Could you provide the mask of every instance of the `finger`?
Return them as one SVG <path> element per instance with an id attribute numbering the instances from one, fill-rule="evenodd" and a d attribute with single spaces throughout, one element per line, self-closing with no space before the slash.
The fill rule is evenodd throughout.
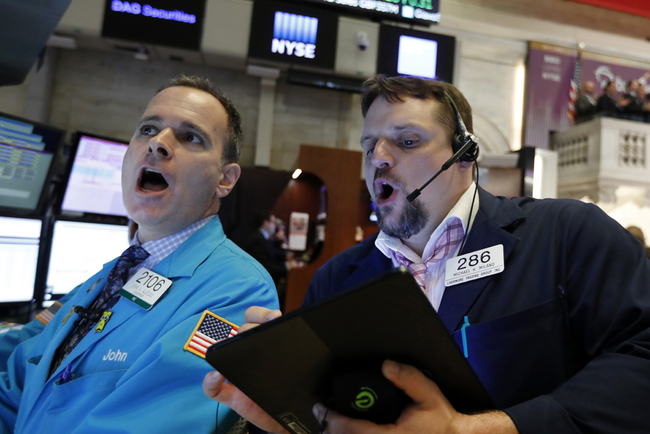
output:
<path id="1" fill-rule="evenodd" d="M 244 324 L 238 328 L 237 333 L 240 334 L 246 331 L 254 328 L 260 325 L 259 323 L 246 323 Z"/>
<path id="2" fill-rule="evenodd" d="M 313 408 L 314 415 L 321 426 L 325 417 L 325 426 L 324 433 L 331 434 L 379 434 L 388 432 L 389 425 L 380 425 L 364 420 L 350 418 L 339 414 L 331 410 L 326 409 L 322 404 L 316 404 Z"/>
<path id="3" fill-rule="evenodd" d="M 227 406 L 237 413 L 263 430 L 274 433 L 288 433 L 283 427 L 242 392 L 231 383 L 225 381 L 225 377 L 217 371 L 212 371 L 205 376 L 203 382 L 203 390 L 205 395 L 214 400 Z"/>
<path id="4" fill-rule="evenodd" d="M 244 318 L 245 323 L 261 324 L 282 316 L 281 310 L 273 310 L 265 308 L 258 306 L 252 306 L 246 310 Z"/>
<path id="5" fill-rule="evenodd" d="M 221 402 L 222 399 L 225 400 L 229 394 L 226 389 L 225 384 L 225 378 L 217 371 L 212 371 L 207 374 L 204 378 L 202 385 L 204 394 L 208 397 L 214 400 Z"/>
<path id="6" fill-rule="evenodd" d="M 435 405 L 441 402 L 448 402 L 436 384 L 428 378 L 418 369 L 410 365 L 401 364 L 390 360 L 385 360 L 382 366 L 382 371 L 384 376 L 413 399 L 414 403 L 419 404 L 429 403 Z"/>

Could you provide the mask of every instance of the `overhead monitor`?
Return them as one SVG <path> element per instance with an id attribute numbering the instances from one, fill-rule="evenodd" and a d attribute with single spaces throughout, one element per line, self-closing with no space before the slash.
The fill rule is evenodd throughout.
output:
<path id="1" fill-rule="evenodd" d="M 400 21 L 425 24 L 440 23 L 439 0 L 294 0 L 300 3 L 314 3 L 366 16 L 371 16 L 380 19 L 387 19 L 395 21 Z"/>
<path id="2" fill-rule="evenodd" d="M 249 58 L 275 63 L 310 67 L 330 70 L 334 68 L 338 27 L 338 14 L 329 11 L 317 8 L 306 7 L 293 4 L 268 1 L 254 1 L 248 54 Z"/>
<path id="3" fill-rule="evenodd" d="M 52 172 L 52 163 L 65 134 L 64 130 L 4 114 L 0 114 L 0 209 L 7 213 L 43 215 L 46 200 L 48 183 Z"/>
<path id="4" fill-rule="evenodd" d="M 39 249 L 40 236 L 42 221 L 35 219 L 0 217 L 0 302 L 23 302 L 32 300 L 33 296 Z"/>
<path id="5" fill-rule="evenodd" d="M 0 86 L 17 85 L 23 83 L 33 66 L 42 54 L 50 37 L 68 8 L 72 0 L 52 0 L 36 2 L 19 0 L 10 0 L 0 2 L 2 12 L 0 16 Z"/>
<path id="6" fill-rule="evenodd" d="M 121 178 L 122 162 L 129 143 L 119 140 L 103 138 L 86 133 L 80 132 L 74 135 L 67 171 L 67 179 L 65 191 L 61 205 L 61 210 L 63 214 L 75 215 L 85 213 L 127 217 L 127 213 L 122 200 Z"/>
<path id="7" fill-rule="evenodd" d="M 377 65 L 377 72 L 391 76 L 404 75 L 422 77 L 451 83 L 453 78 L 455 50 L 455 41 L 454 37 L 382 24 L 380 28 L 379 41 L 380 50 L 378 54 Z"/>
<path id="8" fill-rule="evenodd" d="M 128 235 L 128 226 L 69 221 L 60 221 L 55 221 L 48 269 L 46 294 L 60 295 L 67 293 L 102 269 L 103 264 L 121 255 L 129 246 Z"/>
<path id="9" fill-rule="evenodd" d="M 205 0 L 148 0 L 142 2 L 115 0 L 105 0 L 104 16 L 101 37 L 121 39 L 148 44 L 153 44 L 192 50 L 199 50 L 202 36 L 205 7 Z"/>

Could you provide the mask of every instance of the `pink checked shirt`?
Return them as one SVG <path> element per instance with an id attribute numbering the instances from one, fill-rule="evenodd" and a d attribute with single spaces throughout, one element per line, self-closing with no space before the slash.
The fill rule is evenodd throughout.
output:
<path id="1" fill-rule="evenodd" d="M 477 186 L 473 182 L 432 234 L 424 250 L 422 258 L 401 242 L 399 238 L 390 237 L 381 231 L 375 243 L 376 247 L 386 256 L 391 259 L 395 267 L 412 263 L 412 266 L 407 266 L 424 291 L 427 297 L 436 311 L 439 307 L 445 290 L 445 273 L 446 261 L 450 258 L 457 256 L 463 235 L 471 230 L 471 226 L 479 207 L 479 199 L 477 194 L 472 209 L 471 204 Z M 469 227 L 466 222 L 470 212 L 470 207 L 472 212 Z M 427 260 L 423 264 L 423 258 Z"/>

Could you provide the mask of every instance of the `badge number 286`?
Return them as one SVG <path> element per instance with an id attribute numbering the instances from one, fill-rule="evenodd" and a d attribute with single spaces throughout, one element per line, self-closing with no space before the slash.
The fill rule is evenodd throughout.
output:
<path id="1" fill-rule="evenodd" d="M 496 274 L 501 273 L 504 269 L 503 245 L 499 244 L 485 249 L 469 253 L 464 255 L 449 259 L 446 264 L 445 283 L 447 287 Z"/>
<path id="2" fill-rule="evenodd" d="M 463 270 L 468 268 L 466 266 L 473 267 L 479 264 L 479 259 L 481 264 L 488 264 L 491 259 L 490 250 L 482 251 L 480 258 L 478 254 L 471 254 L 468 259 L 464 257 L 460 258 L 459 263 L 457 270 Z"/>

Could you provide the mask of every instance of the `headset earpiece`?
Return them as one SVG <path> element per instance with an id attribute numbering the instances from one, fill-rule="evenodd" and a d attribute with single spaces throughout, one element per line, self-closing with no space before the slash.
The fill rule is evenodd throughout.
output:
<path id="1" fill-rule="evenodd" d="M 452 142 L 452 149 L 454 154 L 464 147 L 469 142 L 473 142 L 459 158 L 460 161 L 471 162 L 476 161 L 479 155 L 479 142 L 477 137 L 472 134 L 467 130 L 462 118 L 456 105 L 448 93 L 445 92 L 445 96 L 448 101 L 457 120 L 458 129 L 454 135 L 454 139 Z"/>
<path id="2" fill-rule="evenodd" d="M 435 174 L 419 188 L 410 193 L 407 197 L 408 202 L 412 202 L 420 195 L 421 191 L 437 178 L 443 172 L 449 169 L 453 164 L 459 160 L 467 162 L 475 162 L 479 155 L 478 138 L 466 130 L 466 127 L 455 104 L 449 95 L 446 92 L 445 95 L 457 119 L 458 131 L 453 135 L 452 148 L 454 153 L 442 166 L 439 171 Z"/>

